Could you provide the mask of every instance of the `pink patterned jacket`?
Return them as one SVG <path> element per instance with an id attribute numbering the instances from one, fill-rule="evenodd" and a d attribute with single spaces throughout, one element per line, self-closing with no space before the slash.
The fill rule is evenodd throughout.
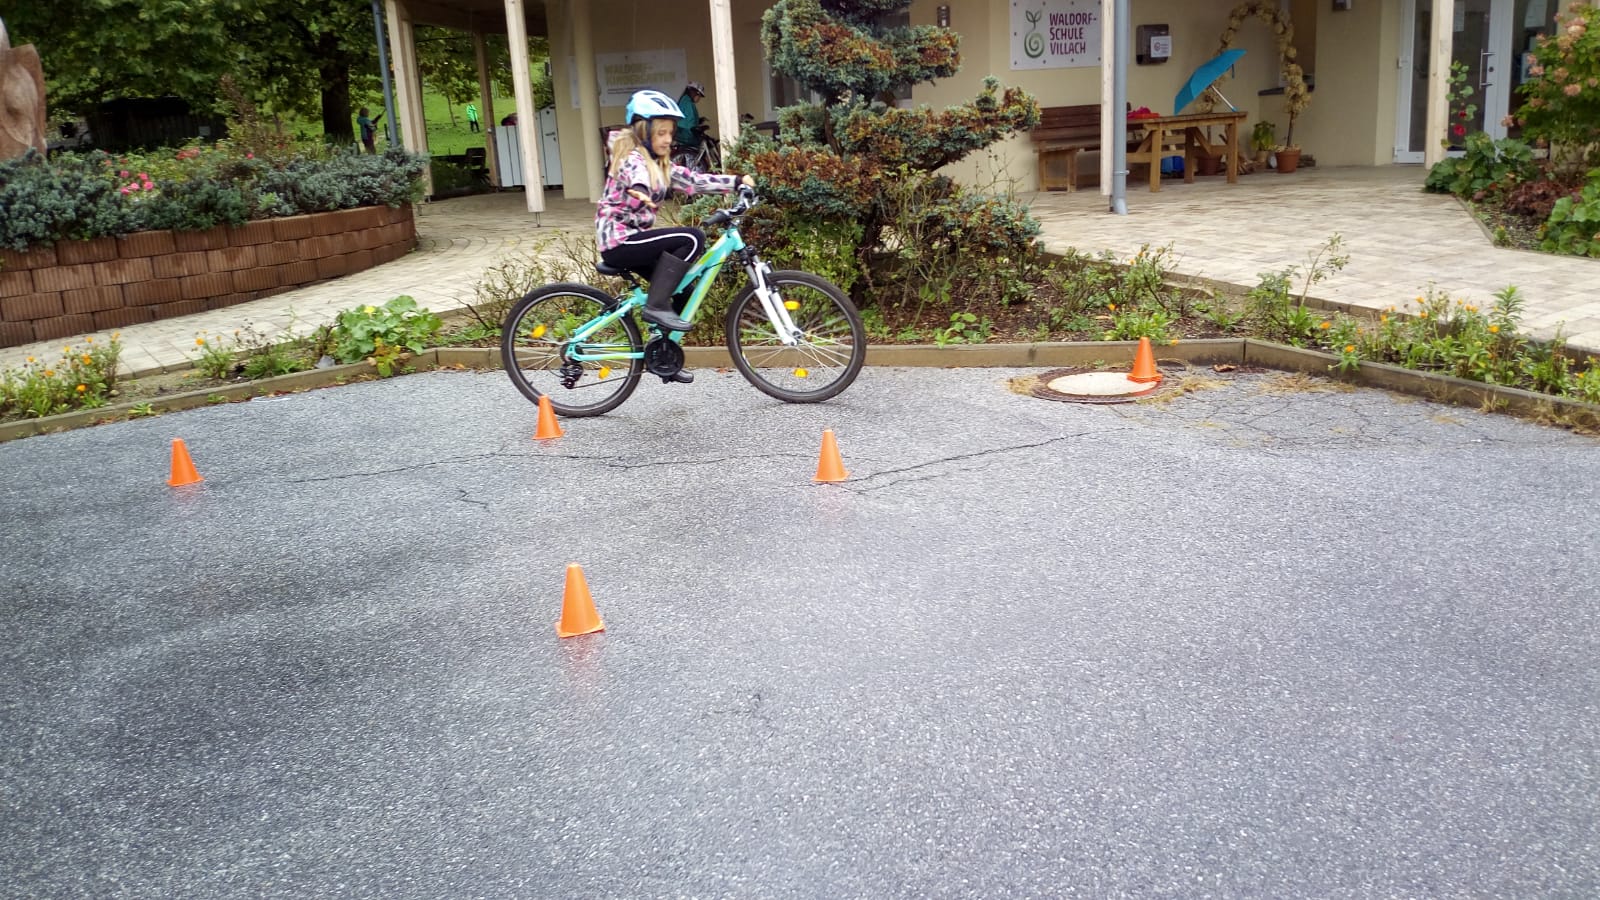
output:
<path id="1" fill-rule="evenodd" d="M 625 160 L 615 175 L 607 179 L 596 215 L 598 245 L 601 252 L 617 247 L 634 234 L 655 226 L 656 207 L 628 194 L 630 189 L 649 195 L 653 204 L 660 205 L 673 190 L 690 197 L 698 193 L 732 193 L 739 184 L 739 176 L 697 173 L 683 166 L 672 165 L 670 183 L 659 191 L 652 191 L 644 155 L 636 148 Z"/>

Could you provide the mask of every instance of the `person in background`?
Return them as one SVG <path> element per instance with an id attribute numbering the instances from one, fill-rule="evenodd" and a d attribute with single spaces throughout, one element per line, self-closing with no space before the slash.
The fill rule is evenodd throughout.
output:
<path id="1" fill-rule="evenodd" d="M 475 104 L 469 102 L 466 106 L 465 111 L 466 117 L 470 132 L 478 132 L 481 130 L 479 112 Z"/>
<path id="2" fill-rule="evenodd" d="M 708 127 L 698 112 L 696 102 L 706 96 L 701 83 L 697 81 L 689 81 L 677 103 L 683 114 L 675 130 L 674 139 L 677 144 L 687 147 L 699 147 L 705 130 Z"/>
<path id="3" fill-rule="evenodd" d="M 360 140 L 367 154 L 376 154 L 375 143 L 377 122 L 383 117 L 382 111 L 374 118 L 369 117 L 369 110 L 365 106 L 358 109 L 357 122 Z"/>

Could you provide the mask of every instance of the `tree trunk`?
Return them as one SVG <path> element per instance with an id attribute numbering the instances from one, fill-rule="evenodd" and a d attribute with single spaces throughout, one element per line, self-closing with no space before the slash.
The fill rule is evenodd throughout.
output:
<path id="1" fill-rule="evenodd" d="M 336 35 L 327 35 L 319 42 L 318 55 L 322 61 L 320 66 L 322 123 L 326 142 L 338 146 L 352 145 L 356 141 L 350 99 L 349 61 L 346 55 L 338 51 L 338 39 Z"/>

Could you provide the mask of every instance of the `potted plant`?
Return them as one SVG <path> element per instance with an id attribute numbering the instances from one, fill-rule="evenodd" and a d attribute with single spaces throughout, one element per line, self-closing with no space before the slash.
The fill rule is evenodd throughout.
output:
<path id="1" fill-rule="evenodd" d="M 1276 124 L 1262 118 L 1253 127 L 1250 142 L 1256 164 L 1260 167 L 1265 168 L 1267 164 L 1269 155 L 1276 145 Z"/>

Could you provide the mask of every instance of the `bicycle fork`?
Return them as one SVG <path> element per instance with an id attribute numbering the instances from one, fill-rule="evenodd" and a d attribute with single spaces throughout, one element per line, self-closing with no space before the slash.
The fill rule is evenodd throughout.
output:
<path id="1" fill-rule="evenodd" d="M 779 339 L 785 346 L 797 346 L 804 335 L 803 331 L 795 325 L 787 307 L 775 289 L 768 285 L 766 276 L 771 272 L 770 266 L 766 262 L 758 260 L 747 265 L 747 272 L 765 313 L 772 324 Z"/>

